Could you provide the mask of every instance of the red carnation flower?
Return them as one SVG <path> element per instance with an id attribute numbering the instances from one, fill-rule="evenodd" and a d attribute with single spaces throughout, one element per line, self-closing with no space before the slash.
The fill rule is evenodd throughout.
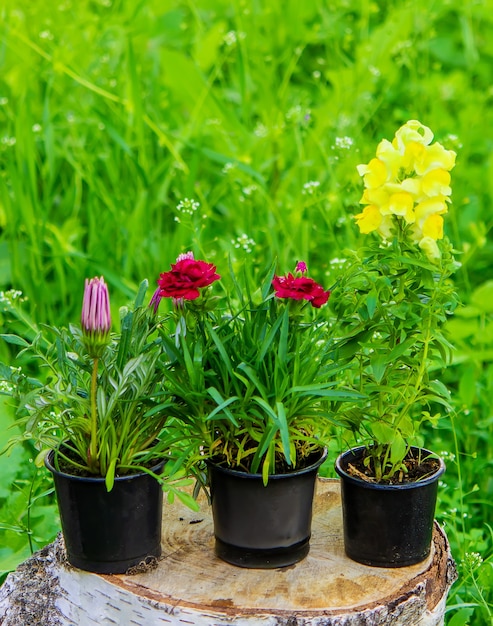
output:
<path id="1" fill-rule="evenodd" d="M 200 296 L 200 289 L 208 286 L 221 278 L 216 272 L 216 265 L 199 260 L 195 260 L 191 255 L 180 255 L 176 263 L 171 265 L 171 271 L 162 273 L 157 281 L 160 289 L 159 296 L 180 299 L 194 300 Z"/>
<path id="2" fill-rule="evenodd" d="M 310 301 L 313 307 L 319 308 L 326 303 L 330 295 L 330 291 L 323 288 L 320 284 L 316 283 L 313 279 L 305 277 L 295 277 L 290 272 L 285 276 L 275 276 L 272 282 L 275 292 L 275 296 L 279 298 L 287 298 L 296 300 L 300 300 L 304 299 Z"/>

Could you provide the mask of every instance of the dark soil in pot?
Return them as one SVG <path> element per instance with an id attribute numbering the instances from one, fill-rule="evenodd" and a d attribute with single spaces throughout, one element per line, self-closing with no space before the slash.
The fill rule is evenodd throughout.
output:
<path id="1" fill-rule="evenodd" d="M 325 450 L 317 454 L 311 465 L 288 473 L 270 475 L 266 486 L 260 474 L 252 474 L 223 467 L 209 461 L 208 467 L 216 543 L 216 555 L 228 562 L 242 567 L 259 568 L 276 568 L 291 565 L 301 560 L 308 554 L 311 531 L 312 509 L 316 478 L 319 467 L 328 455 Z"/>
<path id="2" fill-rule="evenodd" d="M 107 492 L 104 478 L 98 477 L 75 476 L 58 471 L 53 465 L 54 452 L 50 451 L 44 462 L 53 475 L 68 561 L 71 565 L 92 572 L 109 574 L 124 573 L 128 570 L 159 557 L 161 553 L 161 536 L 163 496 L 162 487 L 156 479 L 144 472 L 115 478 L 113 489 Z M 153 472 L 159 474 L 164 466 L 164 459 L 151 468 Z"/>
<path id="3" fill-rule="evenodd" d="M 383 567 L 400 567 L 419 563 L 430 555 L 438 482 L 446 468 L 443 461 L 434 457 L 430 451 L 413 448 L 412 453 L 414 458 L 432 457 L 432 468 L 428 467 L 426 476 L 416 481 L 399 482 L 395 484 L 386 484 L 370 482 L 358 476 L 358 471 L 364 473 L 364 468 L 361 464 L 365 452 L 365 448 L 356 448 L 339 456 L 336 462 L 336 470 L 341 478 L 341 489 L 343 516 L 344 538 L 346 554 L 355 561 L 369 565 Z M 430 475 L 430 469 L 436 469 Z"/>

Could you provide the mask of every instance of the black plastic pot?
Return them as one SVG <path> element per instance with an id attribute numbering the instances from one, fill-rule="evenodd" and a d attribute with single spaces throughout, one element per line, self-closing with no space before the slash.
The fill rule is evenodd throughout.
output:
<path id="1" fill-rule="evenodd" d="M 445 471 L 445 463 L 439 458 L 440 467 L 434 474 L 418 482 L 393 485 L 370 483 L 346 473 L 348 465 L 360 459 L 365 449 L 360 447 L 341 454 L 336 461 L 335 468 L 341 479 L 341 490 L 345 549 L 347 556 L 356 561 L 368 565 L 380 567 L 399 567 L 413 565 L 426 559 L 430 554 L 438 484 L 439 479 Z M 421 448 L 421 454 L 426 457 L 434 454 L 427 450 Z M 417 454 L 418 448 L 410 448 Z"/>
<path id="2" fill-rule="evenodd" d="M 291 565 L 301 560 L 308 554 L 311 531 L 312 509 L 316 478 L 319 467 L 326 458 L 328 452 L 324 450 L 318 455 L 314 455 L 313 462 L 306 468 L 284 474 L 271 474 L 265 487 L 260 474 L 251 474 L 222 467 L 209 461 L 208 466 L 214 525 L 216 556 L 229 563 L 246 568 L 276 568 Z"/>
<path id="3" fill-rule="evenodd" d="M 130 568 L 161 554 L 161 536 L 163 493 L 160 483 L 146 472 L 115 478 L 113 489 L 108 493 L 103 478 L 73 476 L 56 470 L 53 464 L 54 450 L 46 456 L 45 465 L 53 475 L 58 505 L 68 561 L 75 567 L 96 573 L 111 574 L 124 573 Z M 164 467 L 164 460 L 151 469 L 158 475 Z"/>

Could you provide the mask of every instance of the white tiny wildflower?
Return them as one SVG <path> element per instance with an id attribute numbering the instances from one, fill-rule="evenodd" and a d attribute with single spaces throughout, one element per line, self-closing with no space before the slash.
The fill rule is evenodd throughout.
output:
<path id="1" fill-rule="evenodd" d="M 318 70 L 316 70 L 312 72 L 312 74 L 313 78 L 317 80 L 320 79 L 321 75 L 321 72 Z"/>
<path id="2" fill-rule="evenodd" d="M 231 240 L 232 245 L 237 249 L 242 249 L 248 253 L 251 253 L 253 249 L 256 245 L 256 242 L 250 237 L 247 234 L 243 233 L 235 239 Z"/>
<path id="3" fill-rule="evenodd" d="M 0 291 L 0 305 L 4 305 L 4 308 L 10 308 L 15 305 L 16 301 L 20 303 L 24 302 L 28 299 L 22 296 L 22 292 L 18 290 L 13 289 L 6 291 Z"/>
<path id="4" fill-rule="evenodd" d="M 466 552 L 464 556 L 464 564 L 470 569 L 477 569 L 483 562 L 483 558 L 481 554 L 477 552 Z"/>
<path id="5" fill-rule="evenodd" d="M 330 263 L 331 265 L 342 266 L 347 262 L 347 259 L 345 258 L 340 258 L 336 257 L 332 259 L 331 258 Z"/>
<path id="6" fill-rule="evenodd" d="M 178 203 L 177 207 L 176 205 L 176 210 L 180 213 L 186 215 L 193 215 L 197 210 L 200 206 L 200 203 L 193 199 L 185 198 Z"/>
<path id="7" fill-rule="evenodd" d="M 236 32 L 232 30 L 227 33 L 226 34 L 223 39 L 224 43 L 228 46 L 232 46 L 236 44 L 237 42 L 237 36 Z"/>
<path id="8" fill-rule="evenodd" d="M 335 147 L 341 149 L 350 149 L 353 144 L 354 143 L 352 138 L 348 136 L 343 136 L 345 137 L 336 137 L 335 142 Z"/>
<path id="9" fill-rule="evenodd" d="M 54 39 L 54 35 L 48 30 L 44 30 L 39 33 L 39 38 L 41 39 L 50 40 L 50 41 Z"/>
<path id="10" fill-rule="evenodd" d="M 268 129 L 264 124 L 258 123 L 255 128 L 254 131 L 254 135 L 258 137 L 266 137 L 268 134 Z"/>
<path id="11" fill-rule="evenodd" d="M 223 174 L 227 174 L 234 170 L 236 166 L 234 163 L 228 162 L 223 166 L 222 171 Z"/>
<path id="12" fill-rule="evenodd" d="M 32 131 L 35 133 L 40 133 L 42 130 L 42 126 L 39 124 L 37 123 L 32 126 Z"/>
<path id="13" fill-rule="evenodd" d="M 1 142 L 3 145 L 8 146 L 10 147 L 15 145 L 16 143 L 16 138 L 14 137 L 4 136 L 3 138 L 2 136 Z"/>
<path id="14" fill-rule="evenodd" d="M 8 98 L 6 97 L 0 97 L 0 106 L 3 106 L 7 104 L 8 102 Z"/>
<path id="15" fill-rule="evenodd" d="M 381 71 L 376 67 L 372 65 L 371 65 L 368 67 L 369 71 L 373 76 L 378 77 L 381 75 Z"/>
<path id="16" fill-rule="evenodd" d="M 244 195 L 249 196 L 253 193 L 259 188 L 254 183 L 243 188 L 242 191 Z"/>
<path id="17" fill-rule="evenodd" d="M 320 185 L 320 181 L 309 181 L 303 185 L 302 194 L 305 195 L 313 195 L 317 189 Z"/>

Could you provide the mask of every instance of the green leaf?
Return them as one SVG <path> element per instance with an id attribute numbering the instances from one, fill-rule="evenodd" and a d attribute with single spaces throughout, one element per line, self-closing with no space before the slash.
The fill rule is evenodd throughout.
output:
<path id="1" fill-rule="evenodd" d="M 472 607 L 463 607 L 456 611 L 451 619 L 447 623 L 448 626 L 470 626 L 470 619 L 473 615 L 476 609 Z"/>
<path id="2" fill-rule="evenodd" d="M 406 454 L 407 450 L 407 446 L 405 441 L 400 433 L 396 432 L 393 440 L 390 446 L 390 458 L 391 462 L 394 466 L 402 462 Z"/>
<path id="3" fill-rule="evenodd" d="M 116 464 L 117 464 L 117 459 L 113 458 L 110 463 L 108 467 L 107 473 L 105 479 L 105 483 L 107 491 L 110 492 L 113 488 L 114 484 Z"/>
<path id="4" fill-rule="evenodd" d="M 381 421 L 375 422 L 370 425 L 373 436 L 379 443 L 384 444 L 390 444 L 393 442 L 395 434 L 395 429 L 389 425 Z"/>
<path id="5" fill-rule="evenodd" d="M 7 343 L 20 346 L 27 348 L 31 346 L 30 345 L 27 341 L 20 337 L 16 335 L 12 334 L 0 334 L 0 337 L 4 339 Z"/>
<path id="6" fill-rule="evenodd" d="M 372 319 L 375 313 L 376 308 L 377 304 L 377 300 L 376 296 L 374 292 L 371 292 L 366 298 L 366 306 L 368 313 L 369 318 Z"/>
<path id="7" fill-rule="evenodd" d="M 279 427 L 284 454 L 284 455 L 289 466 L 292 463 L 290 451 L 290 441 L 289 428 L 286 416 L 285 408 L 282 402 L 277 402 L 276 404 L 278 419 Z"/>
<path id="8" fill-rule="evenodd" d="M 183 504 L 189 508 L 194 511 L 199 511 L 200 507 L 196 500 L 191 495 L 187 493 L 177 489 L 174 493 Z"/>
<path id="9" fill-rule="evenodd" d="M 272 344 L 280 326 L 284 318 L 283 314 L 276 319 L 274 325 L 270 329 L 263 342 L 260 348 L 258 356 L 256 360 L 257 364 L 261 363 Z"/>
<path id="10" fill-rule="evenodd" d="M 148 280 L 144 279 L 140 284 L 138 292 L 135 299 L 135 303 L 134 305 L 135 309 L 139 308 L 143 305 L 148 287 Z"/>
<path id="11" fill-rule="evenodd" d="M 210 387 L 206 390 L 218 405 L 215 409 L 208 414 L 206 418 L 207 421 L 212 420 L 218 413 L 224 412 L 230 421 L 235 427 L 239 427 L 239 423 L 231 412 L 232 411 L 227 410 L 227 407 L 240 399 L 236 396 L 231 397 L 226 400 L 223 399 L 221 395 L 217 389 L 213 387 Z"/>
<path id="12" fill-rule="evenodd" d="M 374 354 L 370 360 L 371 367 L 373 375 L 377 383 L 381 382 L 385 374 L 388 361 L 388 355 L 383 355 L 376 353 L 378 354 Z"/>

